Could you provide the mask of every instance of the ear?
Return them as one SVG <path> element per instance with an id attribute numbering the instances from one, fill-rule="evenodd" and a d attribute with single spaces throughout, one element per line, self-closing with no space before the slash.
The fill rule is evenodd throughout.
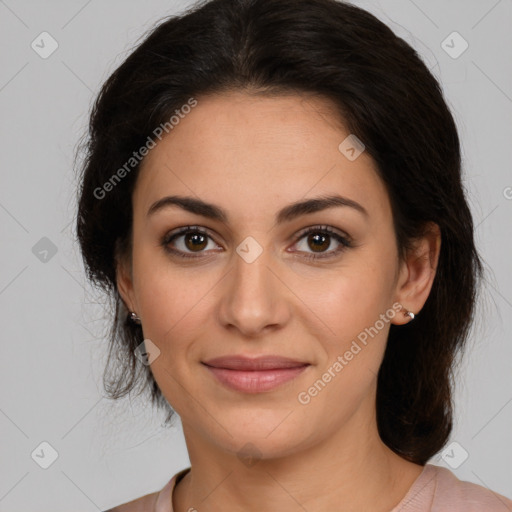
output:
<path id="1" fill-rule="evenodd" d="M 441 231 L 438 225 L 433 222 L 429 222 L 426 227 L 426 233 L 414 243 L 414 248 L 407 254 L 406 261 L 402 262 L 397 282 L 395 300 L 403 306 L 403 310 L 390 321 L 398 325 L 408 323 L 411 319 L 403 313 L 410 311 L 417 315 L 424 305 L 429 295 L 436 273 L 439 258 L 441 243 Z"/>
<path id="2" fill-rule="evenodd" d="M 116 261 L 116 282 L 119 293 L 128 311 L 133 311 L 137 312 L 137 306 L 133 286 L 132 266 L 129 257 L 124 255 L 119 255 L 118 252 L 115 259 Z"/>

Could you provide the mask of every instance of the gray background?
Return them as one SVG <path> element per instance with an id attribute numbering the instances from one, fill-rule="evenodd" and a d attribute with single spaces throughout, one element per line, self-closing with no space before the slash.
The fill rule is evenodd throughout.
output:
<path id="1" fill-rule="evenodd" d="M 176 471 L 190 465 L 179 423 L 171 431 L 160 428 L 163 419 L 138 399 L 114 404 L 103 397 L 101 378 L 107 349 L 104 333 L 109 318 L 104 299 L 86 283 L 77 245 L 73 244 L 76 181 L 73 169 L 74 148 L 84 132 L 92 99 L 102 83 L 155 21 L 192 3 L 158 0 L 131 1 L 111 0 L 35 1 L 0 0 L 0 48 L 1 167 L 0 216 L 3 243 L 0 255 L 0 310 L 2 325 L 0 400 L 0 511 L 97 511 L 160 489 Z M 463 148 L 466 188 L 475 220 L 477 243 L 487 264 L 487 276 L 469 349 L 457 374 L 456 421 L 448 454 L 440 453 L 429 462 L 450 468 L 460 479 L 472 481 L 512 498 L 512 294 L 511 289 L 512 149 L 512 0 L 371 0 L 353 2 L 371 11 L 417 49 L 442 85 L 459 127 Z M 59 455 L 49 469 L 42 469 L 31 455 L 46 440 Z M 45 60 L 30 46 L 46 30 L 60 46 Z M 470 44 L 467 50 L 455 59 L 441 45 L 454 30 Z M 448 39 L 452 54 L 461 50 L 461 40 Z M 452 467 L 465 452 L 470 456 L 456 468 Z"/>

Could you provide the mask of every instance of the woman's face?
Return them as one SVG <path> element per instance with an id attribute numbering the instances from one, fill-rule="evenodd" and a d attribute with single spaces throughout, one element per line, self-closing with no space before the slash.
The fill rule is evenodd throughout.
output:
<path id="1" fill-rule="evenodd" d="M 349 432 L 348 425 L 364 430 L 374 426 L 376 378 L 383 356 L 390 324 L 407 322 L 397 303 L 403 300 L 404 307 L 414 311 L 422 307 L 408 296 L 406 267 L 399 267 L 389 199 L 370 156 L 364 150 L 359 156 L 346 131 L 336 124 L 332 106 L 325 100 L 296 96 L 265 98 L 235 93 L 202 99 L 145 158 L 133 195 L 133 240 L 132 271 L 122 266 L 117 282 L 125 303 L 140 316 L 144 335 L 161 351 L 150 367 L 162 393 L 181 418 L 186 433 L 191 431 L 197 442 L 235 453 L 251 442 L 260 458 L 273 457 L 304 449 L 336 433 Z M 219 356 L 249 356 L 276 355 L 308 364 L 294 378 L 269 389 L 263 387 L 261 372 L 248 383 L 261 388 L 235 389 L 225 384 L 203 363 Z M 292 209 L 291 204 L 337 195 L 355 203 L 358 207 L 331 203 L 331 207 Z M 167 196 L 190 198 L 190 204 L 209 204 L 193 211 L 173 203 L 151 210 L 153 205 Z M 224 221 L 211 215 L 212 210 L 224 212 Z M 171 237 L 189 225 L 190 232 Z"/>

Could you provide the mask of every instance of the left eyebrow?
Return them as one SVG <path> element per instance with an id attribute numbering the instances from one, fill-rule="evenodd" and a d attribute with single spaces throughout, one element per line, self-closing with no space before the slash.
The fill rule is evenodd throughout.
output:
<path id="1" fill-rule="evenodd" d="M 292 203 L 279 211 L 276 216 L 276 222 L 278 225 L 285 222 L 289 222 L 300 216 L 313 213 L 335 207 L 349 207 L 361 213 L 366 218 L 370 217 L 368 211 L 359 203 L 349 198 L 338 195 L 330 195 L 305 200 Z M 153 203 L 148 210 L 147 215 L 148 217 L 169 206 L 175 205 L 187 211 L 207 218 L 225 223 L 228 223 L 229 219 L 227 212 L 218 206 L 193 197 L 181 196 L 177 196 L 173 195 L 164 197 Z"/>

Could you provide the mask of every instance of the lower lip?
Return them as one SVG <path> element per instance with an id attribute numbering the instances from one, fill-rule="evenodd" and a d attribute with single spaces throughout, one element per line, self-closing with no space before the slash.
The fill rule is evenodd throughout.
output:
<path id="1" fill-rule="evenodd" d="M 205 365 L 221 383 L 233 390 L 248 393 L 258 393 L 272 390 L 285 383 L 295 378 L 307 369 L 309 365 L 292 368 L 255 371 L 243 371 L 212 367 Z"/>

